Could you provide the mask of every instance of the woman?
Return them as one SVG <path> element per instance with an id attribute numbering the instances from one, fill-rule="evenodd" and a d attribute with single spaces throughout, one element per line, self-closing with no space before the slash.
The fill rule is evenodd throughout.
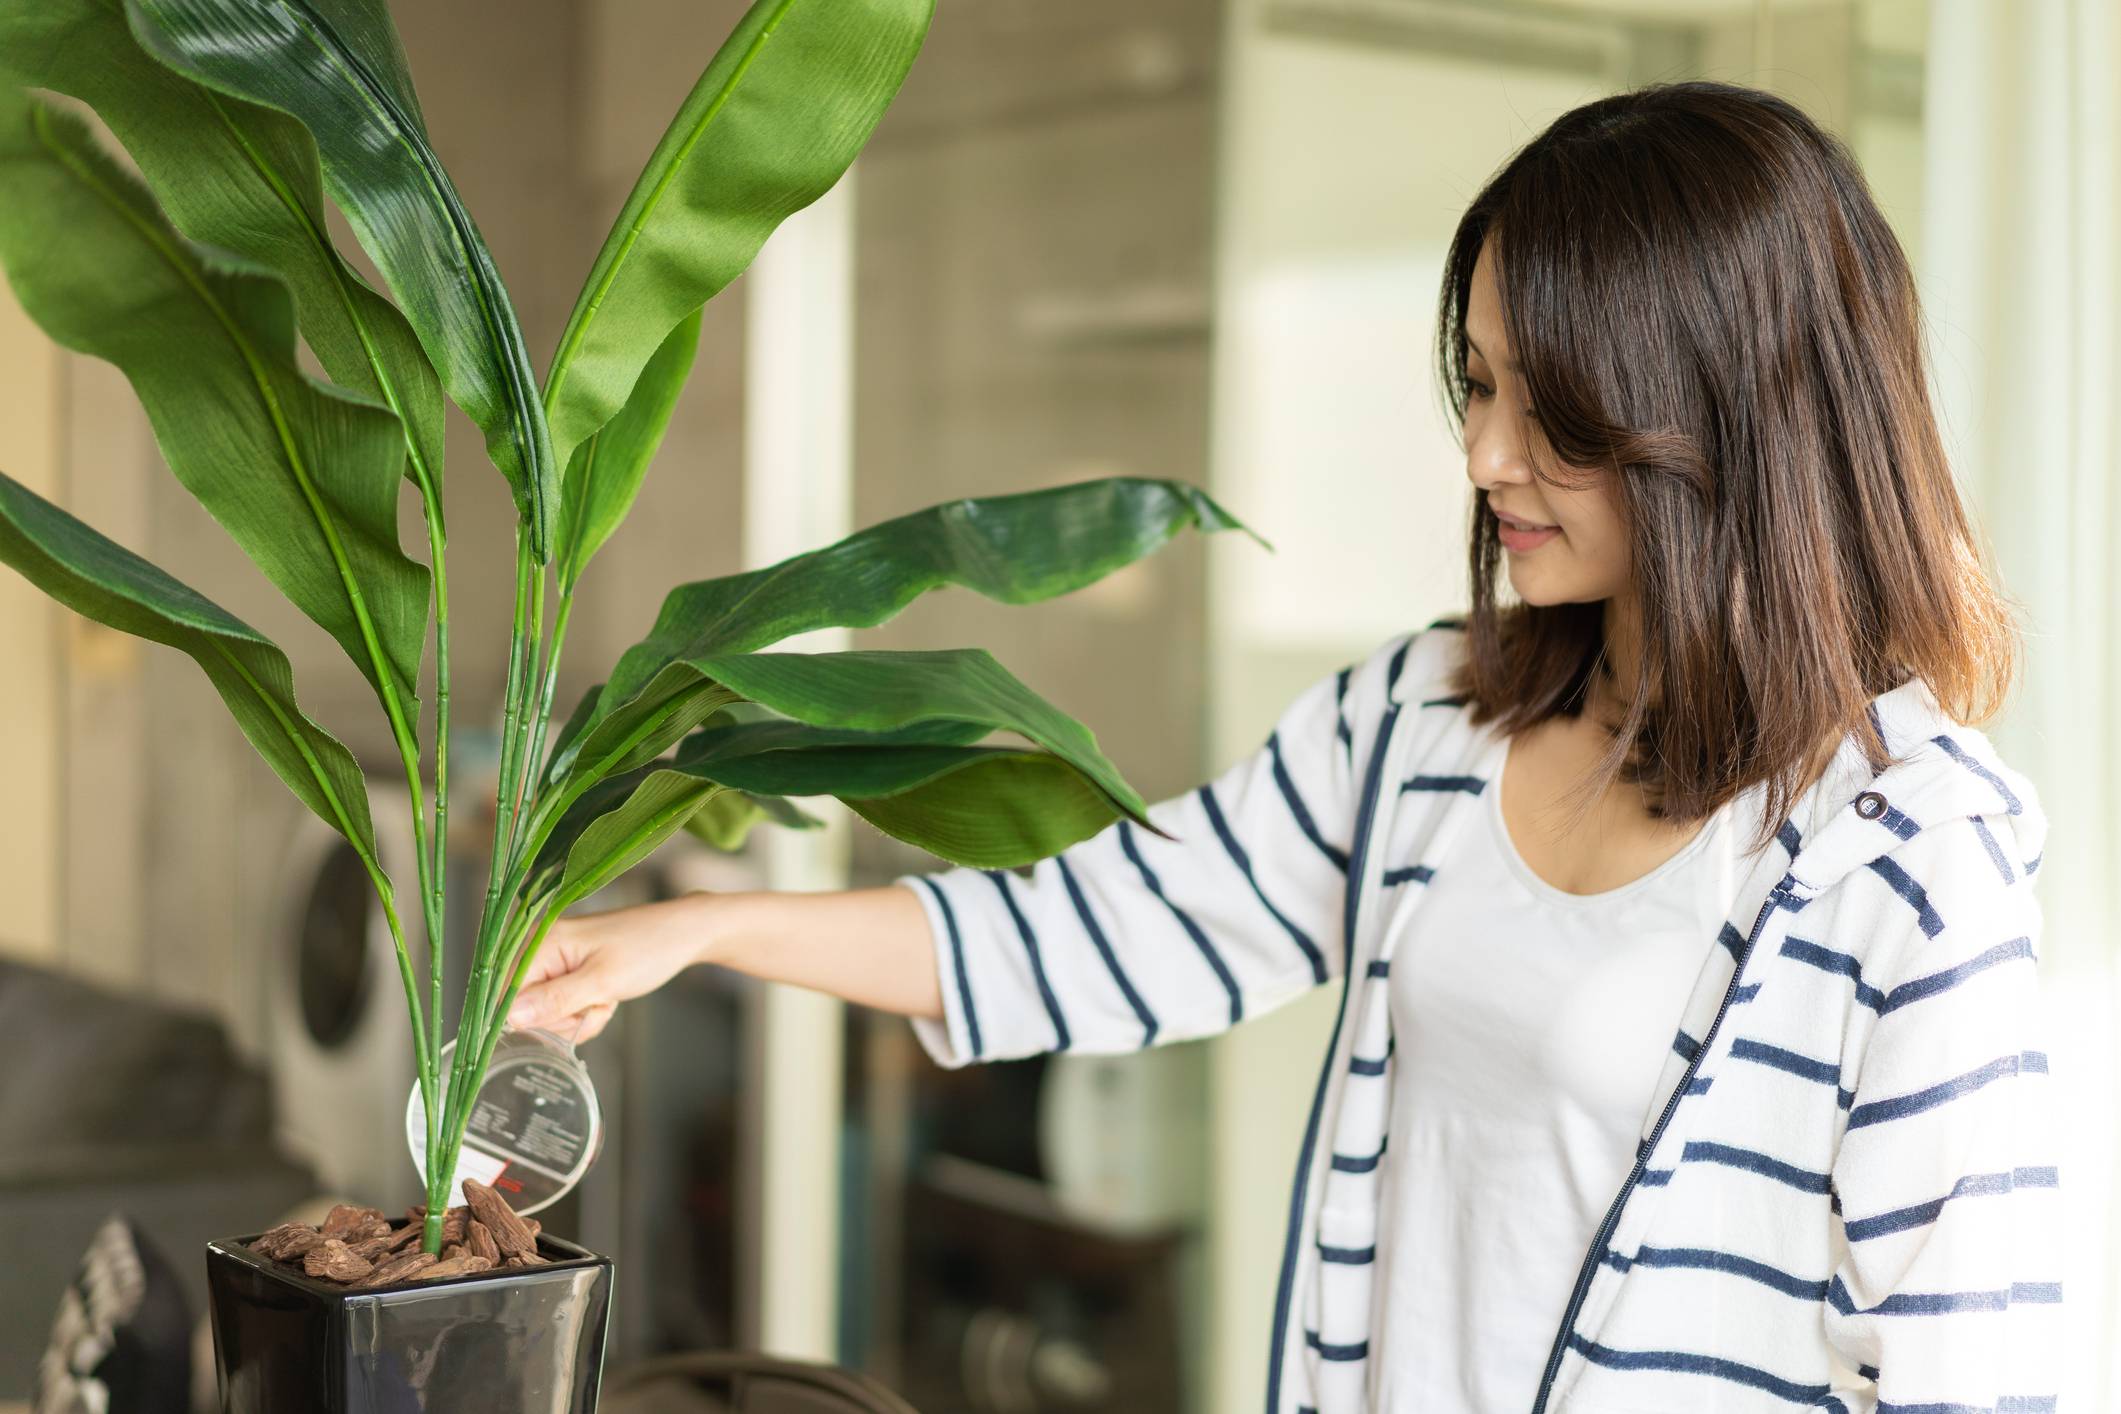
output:
<path id="1" fill-rule="evenodd" d="M 1475 487 L 1469 612 L 1399 638 L 1299 697 L 1255 757 L 1150 814 L 1167 839 L 1122 823 L 1019 876 L 960 869 L 836 896 L 694 896 L 562 924 L 547 944 L 513 1019 L 600 1028 L 613 1006 L 704 960 L 906 1014 L 944 1065 L 1058 1049 L 1118 1051 L 1212 1034 L 1324 984 L 1341 999 L 1294 1186 L 1269 1364 L 1268 1411 L 2051 1410 L 2060 1303 L 2056 1151 L 2035 988 L 2043 819 L 2034 790 L 1968 722 L 1992 718 L 2014 667 L 2012 622 L 1982 565 L 1927 403 L 1916 297 L 1903 255 L 1846 151 L 1786 102 L 1760 91 L 1699 81 L 1649 87 L 1572 110 L 1521 151 L 1472 203 L 1448 255 L 1437 353 Z"/>

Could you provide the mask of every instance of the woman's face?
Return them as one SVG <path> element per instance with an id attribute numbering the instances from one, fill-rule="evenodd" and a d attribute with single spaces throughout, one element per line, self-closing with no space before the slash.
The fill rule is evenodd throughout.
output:
<path id="1" fill-rule="evenodd" d="M 1524 602 L 1540 606 L 1625 597 L 1631 581 L 1629 545 L 1623 517 L 1603 471 L 1588 474 L 1595 478 L 1572 489 L 1543 482 L 1533 475 L 1534 457 L 1550 458 L 1507 341 L 1490 240 L 1484 244 L 1474 268 L 1466 316 L 1468 395 L 1464 424 L 1469 479 L 1481 492 L 1485 513 L 1497 517 L 1513 589 Z M 1573 470 L 1569 479 L 1578 480 L 1587 473 Z"/>

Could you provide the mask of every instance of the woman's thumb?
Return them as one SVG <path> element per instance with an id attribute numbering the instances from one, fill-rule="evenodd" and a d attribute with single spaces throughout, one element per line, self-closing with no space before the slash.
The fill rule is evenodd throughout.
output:
<path id="1" fill-rule="evenodd" d="M 588 995 L 579 973 L 566 973 L 524 988 L 511 1007 L 506 1020 L 514 1028 L 534 1026 L 572 1014 L 591 1004 L 594 998 Z"/>

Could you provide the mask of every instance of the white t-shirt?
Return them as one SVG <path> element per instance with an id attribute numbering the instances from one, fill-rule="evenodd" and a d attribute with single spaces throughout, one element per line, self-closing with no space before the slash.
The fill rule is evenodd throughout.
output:
<path id="1" fill-rule="evenodd" d="M 1618 888 L 1584 896 L 1560 890 L 1535 875 L 1509 839 L 1500 805 L 1507 741 L 1499 736 L 1482 763 L 1487 785 L 1480 817 L 1429 884 L 1422 926 L 1398 941 L 1388 985 L 1395 1045 L 1388 1170 L 1380 1219 L 1379 1307 L 1372 1346 L 1379 1414 L 1492 1414 L 1529 1408 L 1591 1236 L 1630 1168 L 1657 1079 L 1706 949 L 1714 947 L 1740 868 L 1727 807 L 1658 868 Z"/>

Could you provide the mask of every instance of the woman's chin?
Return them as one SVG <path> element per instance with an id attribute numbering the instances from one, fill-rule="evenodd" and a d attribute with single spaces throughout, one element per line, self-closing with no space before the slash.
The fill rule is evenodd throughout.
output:
<path id="1" fill-rule="evenodd" d="M 1534 572 L 1518 572 L 1514 566 L 1510 582 L 1516 597 L 1527 605 L 1545 608 L 1570 604 L 1599 602 L 1611 597 L 1610 591 L 1561 582 L 1556 575 Z"/>

